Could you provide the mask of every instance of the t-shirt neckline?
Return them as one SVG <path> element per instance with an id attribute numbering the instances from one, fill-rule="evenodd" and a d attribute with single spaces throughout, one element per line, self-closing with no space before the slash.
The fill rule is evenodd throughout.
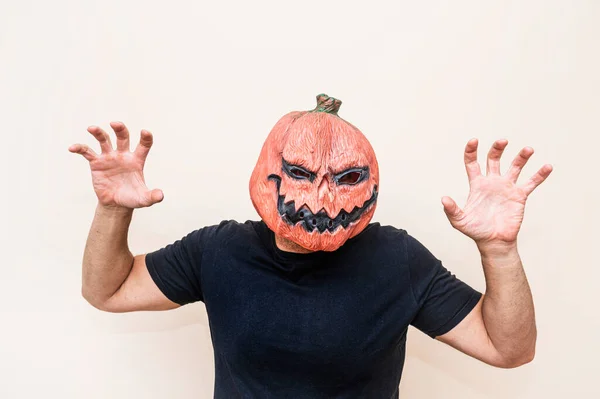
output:
<path id="1" fill-rule="evenodd" d="M 276 242 L 275 233 L 267 226 L 265 222 L 261 220 L 260 222 L 264 232 L 265 232 L 267 244 L 269 248 L 276 258 L 283 261 L 303 264 L 306 263 L 312 263 L 318 260 L 320 260 L 327 255 L 327 251 L 315 251 L 307 253 L 299 253 L 282 250 L 278 247 Z"/>

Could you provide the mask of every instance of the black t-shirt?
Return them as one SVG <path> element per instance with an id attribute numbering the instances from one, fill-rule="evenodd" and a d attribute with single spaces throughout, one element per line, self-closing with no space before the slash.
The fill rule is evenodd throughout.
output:
<path id="1" fill-rule="evenodd" d="M 205 302 L 214 351 L 215 371 L 214 397 L 220 399 L 245 398 L 396 398 L 404 362 L 407 327 L 412 325 L 432 337 L 447 333 L 472 310 L 482 295 L 454 276 L 421 244 L 403 230 L 374 223 L 334 252 L 294 253 L 282 251 L 276 246 L 273 232 L 262 222 L 248 221 L 244 223 L 225 221 L 220 224 L 199 229 L 172 244 L 147 255 L 146 262 L 150 274 L 161 291 L 171 300 L 181 305 L 198 301 Z"/>

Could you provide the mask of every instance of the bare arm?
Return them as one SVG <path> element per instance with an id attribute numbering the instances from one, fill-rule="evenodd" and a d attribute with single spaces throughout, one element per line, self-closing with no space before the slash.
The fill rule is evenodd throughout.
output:
<path id="1" fill-rule="evenodd" d="M 531 179 L 521 186 L 516 185 L 519 174 L 534 151 L 529 147 L 523 148 L 504 177 L 500 175 L 500 157 L 507 144 L 505 140 L 496 141 L 488 154 L 487 165 L 487 176 L 482 176 L 477 161 L 477 140 L 470 140 L 465 151 L 465 160 L 471 191 L 464 209 L 460 209 L 452 199 L 444 197 L 443 202 L 445 211 L 453 227 L 470 237 L 476 242 L 480 253 L 486 282 L 486 291 L 480 302 L 462 322 L 449 332 L 437 338 L 467 354 L 494 366 L 508 368 L 516 367 L 529 362 L 534 358 L 537 333 L 533 298 L 517 248 L 517 237 L 523 218 L 526 199 L 531 192 L 548 177 L 552 170 L 551 165 L 545 165 Z"/>
<path id="2" fill-rule="evenodd" d="M 126 127 L 121 123 L 111 123 L 117 137 L 117 151 L 113 150 L 109 137 L 103 130 L 97 127 L 91 127 L 87 130 L 98 139 L 103 153 L 99 155 L 85 145 L 77 144 L 70 147 L 70 151 L 84 156 L 90 163 L 94 188 L 99 200 L 89 233 L 84 253 L 82 269 L 82 295 L 90 304 L 99 309 L 111 312 L 123 312 L 141 310 L 161 310 L 172 309 L 179 306 L 166 298 L 154 283 L 147 270 L 144 255 L 133 256 L 128 247 L 127 236 L 134 208 L 149 206 L 162 200 L 163 196 L 160 190 L 148 190 L 145 185 L 142 171 L 145 159 L 152 143 L 152 135 L 143 130 L 139 145 L 133 153 L 129 151 L 129 134 Z"/>
<path id="3" fill-rule="evenodd" d="M 534 357 L 537 334 L 533 298 L 516 245 L 505 248 L 487 248 L 480 250 L 486 282 L 486 293 L 482 305 L 482 317 L 491 341 L 498 352 L 502 354 L 503 361 L 509 365 L 530 362 Z"/>
<path id="4" fill-rule="evenodd" d="M 180 306 L 165 297 L 153 281 L 147 270 L 145 262 L 145 255 L 132 256 L 127 244 L 127 236 L 133 210 L 124 208 L 108 207 L 98 204 L 89 234 L 84 254 L 82 273 L 82 295 L 90 304 L 99 309 L 110 312 L 124 312 L 146 310 L 167 310 Z"/>
<path id="5" fill-rule="evenodd" d="M 129 250 L 127 242 L 128 229 L 132 218 L 133 210 L 125 208 L 104 206 L 98 203 L 89 233 L 84 253 L 82 269 L 82 296 L 91 304 L 100 308 L 121 286 L 131 271 L 134 263 L 134 257 Z"/>
<path id="6" fill-rule="evenodd" d="M 481 256 L 486 282 L 486 293 L 470 314 L 455 328 L 437 339 L 471 356 L 497 367 L 513 368 L 527 363 L 534 359 L 536 338 L 537 334 L 533 299 L 525 273 L 517 249 L 508 249 L 499 253 L 482 251 Z"/>

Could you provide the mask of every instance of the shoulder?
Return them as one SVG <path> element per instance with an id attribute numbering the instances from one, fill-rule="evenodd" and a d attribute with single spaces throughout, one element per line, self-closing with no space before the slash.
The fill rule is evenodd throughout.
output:
<path id="1" fill-rule="evenodd" d="M 368 225 L 361 233 L 351 240 L 364 245 L 368 245 L 373 248 L 382 249 L 387 247 L 394 248 L 405 248 L 407 239 L 410 237 L 406 230 L 389 225 L 382 225 L 377 222 L 375 222 Z"/>
<path id="2" fill-rule="evenodd" d="M 247 247 L 261 243 L 264 228 L 264 224 L 259 221 L 248 220 L 243 222 L 235 220 L 223 220 L 218 224 L 206 227 L 202 230 L 207 230 L 206 236 L 210 241 L 212 247 L 219 248 L 234 248 Z"/>
<path id="3" fill-rule="evenodd" d="M 377 263 L 384 262 L 399 265 L 407 262 L 407 251 L 409 236 L 406 230 L 389 225 L 383 225 L 377 222 L 372 222 L 363 231 L 351 239 L 340 249 L 345 253 L 353 257 L 367 257 L 372 261 Z"/>
<path id="4" fill-rule="evenodd" d="M 241 222 L 234 220 L 224 220 L 216 224 L 204 226 L 192 231 L 180 240 L 185 244 L 204 249 L 216 246 L 225 242 L 239 241 L 244 242 L 257 235 L 256 226 L 257 222 L 251 221 Z"/>
<path id="5" fill-rule="evenodd" d="M 371 240 L 376 243 L 373 247 L 378 253 L 383 254 L 383 259 L 393 258 L 408 270 L 412 287 L 418 291 L 428 284 L 435 276 L 445 273 L 446 271 L 441 262 L 424 244 L 405 230 L 390 226 L 375 225 L 372 229 L 366 232 L 371 236 Z"/>
<path id="6" fill-rule="evenodd" d="M 235 220 L 222 220 L 220 223 L 203 227 L 195 231 L 196 234 L 201 235 L 208 239 L 225 240 L 246 239 L 257 235 L 257 230 L 260 226 L 260 222 L 250 220 L 243 222 Z"/>
<path id="7" fill-rule="evenodd" d="M 409 236 L 406 230 L 394 226 L 388 225 L 382 225 L 378 223 L 373 224 L 374 231 L 380 239 L 394 241 L 394 242 L 403 241 Z"/>
<path id="8" fill-rule="evenodd" d="M 370 223 L 367 228 L 352 240 L 357 242 L 359 247 L 365 247 L 386 254 L 392 254 L 405 262 L 411 264 L 420 263 L 417 261 L 426 258 L 430 258 L 433 256 L 427 248 L 416 238 L 410 234 L 404 229 L 389 225 L 381 225 L 379 222 Z"/>

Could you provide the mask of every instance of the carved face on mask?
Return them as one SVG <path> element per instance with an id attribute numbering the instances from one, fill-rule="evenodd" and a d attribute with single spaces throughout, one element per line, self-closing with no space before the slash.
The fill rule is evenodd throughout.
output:
<path id="1" fill-rule="evenodd" d="M 366 227 L 374 214 L 378 192 L 379 176 L 378 166 L 374 151 L 365 136 L 355 127 L 336 115 L 342 102 L 321 93 L 317 98 L 317 106 L 314 110 L 291 112 L 281 118 L 273 128 L 266 140 L 250 180 L 250 195 L 255 208 L 268 227 L 277 234 L 292 241 L 309 250 L 334 251 Z"/>

